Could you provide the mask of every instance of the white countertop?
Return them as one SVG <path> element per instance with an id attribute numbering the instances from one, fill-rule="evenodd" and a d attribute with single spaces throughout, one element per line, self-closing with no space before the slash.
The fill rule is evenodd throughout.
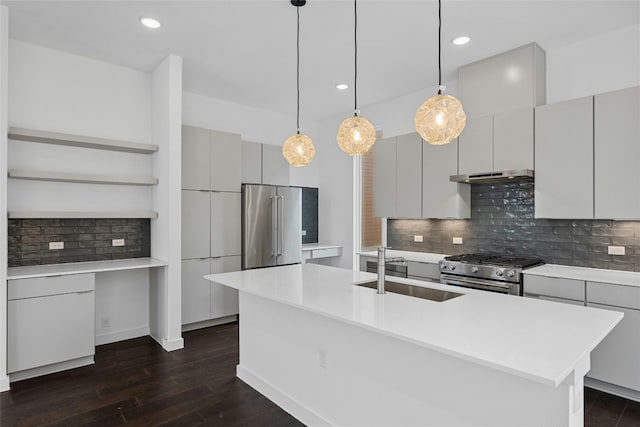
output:
<path id="1" fill-rule="evenodd" d="M 31 266 L 17 267 L 11 267 L 7 269 L 7 279 L 19 279 L 76 274 L 125 270 L 166 266 L 167 262 L 152 258 L 131 258 L 129 259 L 68 263 Z"/>
<path id="2" fill-rule="evenodd" d="M 522 273 L 533 275 L 589 281 L 640 287 L 640 272 L 633 272 L 616 270 L 591 268 L 570 266 L 550 264 L 546 264 L 541 266 L 526 269 Z"/>
<path id="3" fill-rule="evenodd" d="M 622 318 L 622 314 L 612 311 L 571 305 L 430 283 L 427 287 L 453 291 L 465 295 L 443 302 L 438 302 L 390 293 L 379 295 L 372 289 L 351 285 L 375 279 L 374 274 L 311 264 L 303 264 L 204 276 L 213 282 L 355 325 L 486 366 L 557 387 L 572 371 L 578 362 L 596 346 Z M 425 286 L 424 282 L 393 277 L 393 281 Z"/>
<path id="4" fill-rule="evenodd" d="M 342 246 L 338 245 L 327 245 L 315 243 L 311 243 L 309 244 L 303 244 L 302 247 L 302 251 L 307 251 L 325 249 L 342 248 Z"/>
<path id="5" fill-rule="evenodd" d="M 386 250 L 387 257 L 404 257 L 406 261 L 410 261 L 428 263 L 437 264 L 441 260 L 447 255 L 442 254 L 438 254 L 418 252 L 409 251 L 391 250 Z M 377 257 L 377 251 L 367 251 L 363 252 L 359 252 L 358 255 L 372 257 Z"/>

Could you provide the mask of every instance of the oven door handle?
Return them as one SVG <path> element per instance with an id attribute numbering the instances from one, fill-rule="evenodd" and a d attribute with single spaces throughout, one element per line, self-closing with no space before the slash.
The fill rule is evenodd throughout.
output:
<path id="1" fill-rule="evenodd" d="M 488 289 L 505 293 L 512 293 L 512 289 L 517 288 L 517 284 L 499 284 L 494 281 L 474 278 L 467 278 L 461 279 L 457 276 L 446 274 L 441 274 L 441 283 L 450 285 L 459 286 L 476 289 Z M 477 287 L 473 285 L 479 285 Z"/>

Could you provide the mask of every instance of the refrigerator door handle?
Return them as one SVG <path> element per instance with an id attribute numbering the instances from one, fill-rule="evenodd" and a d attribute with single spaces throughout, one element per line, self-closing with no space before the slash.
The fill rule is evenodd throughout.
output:
<path id="1" fill-rule="evenodd" d="M 276 196 L 278 200 L 278 255 L 283 255 L 283 243 L 284 235 L 283 237 L 284 232 L 283 209 L 284 200 L 284 196 Z"/>
<path id="2" fill-rule="evenodd" d="M 278 256 L 278 236 L 277 213 L 278 211 L 277 204 L 278 206 L 277 199 L 278 196 L 270 196 L 271 202 L 271 237 L 272 245 L 271 256 Z"/>

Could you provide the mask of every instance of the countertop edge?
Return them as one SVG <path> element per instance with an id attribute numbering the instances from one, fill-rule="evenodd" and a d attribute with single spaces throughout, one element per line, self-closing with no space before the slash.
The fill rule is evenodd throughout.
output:
<path id="1" fill-rule="evenodd" d="M 168 262 L 153 258 L 146 257 L 144 258 L 132 258 L 116 260 L 82 262 L 74 263 L 55 264 L 21 267 L 9 267 L 7 270 L 7 280 L 12 280 L 32 278 L 45 277 L 101 272 L 116 271 L 167 266 Z"/>
<path id="2" fill-rule="evenodd" d="M 522 271 L 524 275 L 542 276 L 546 277 L 567 279 L 596 282 L 626 286 L 640 287 L 640 272 L 633 272 L 620 270 L 602 269 L 587 267 L 570 266 L 554 264 L 545 264 L 540 266 L 529 268 Z"/>

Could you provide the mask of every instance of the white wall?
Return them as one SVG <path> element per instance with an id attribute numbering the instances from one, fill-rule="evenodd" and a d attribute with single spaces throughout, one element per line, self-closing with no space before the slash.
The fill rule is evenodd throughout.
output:
<path id="1" fill-rule="evenodd" d="M 151 113 L 152 109 L 151 75 L 146 73 L 15 40 L 9 40 L 9 125 L 13 126 L 145 143 L 152 143 Z M 78 211 L 115 210 L 151 210 L 151 188 L 10 180 L 7 199 L 10 210 L 74 210 Z M 121 175 L 152 175 L 151 156 L 14 141 L 9 141 L 9 168 Z M 96 313 L 104 313 L 112 318 L 108 333 L 115 337 L 137 330 L 149 330 L 148 314 L 141 325 L 141 315 L 149 312 L 149 275 L 136 272 L 125 272 L 96 282 Z M 112 339 L 104 336 L 98 342 Z"/>
<path id="2" fill-rule="evenodd" d="M 295 116 L 290 116 L 270 111 L 250 107 L 222 100 L 185 92 L 183 92 L 183 124 L 193 126 L 240 134 L 243 141 L 255 142 L 281 146 L 288 137 L 296 131 Z M 309 165 L 302 168 L 291 168 L 290 175 L 290 184 L 303 186 L 318 187 L 318 174 L 319 168 L 317 158 Z M 304 133 L 311 137 L 318 149 L 317 140 L 319 136 L 317 123 L 301 118 L 301 126 Z"/>
<path id="3" fill-rule="evenodd" d="M 640 26 L 636 25 L 562 47 L 546 51 L 547 75 L 547 104 L 620 89 L 640 84 Z"/>

